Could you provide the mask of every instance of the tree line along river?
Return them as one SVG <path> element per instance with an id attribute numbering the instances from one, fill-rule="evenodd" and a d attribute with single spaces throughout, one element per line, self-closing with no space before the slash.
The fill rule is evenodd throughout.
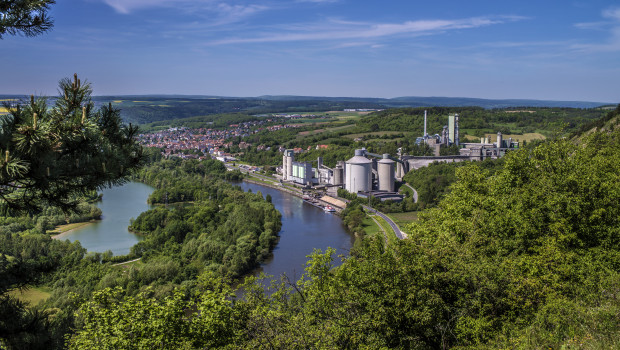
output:
<path id="1" fill-rule="evenodd" d="M 264 196 L 270 194 L 274 207 L 282 213 L 282 227 L 280 233 L 280 239 L 273 251 L 273 255 L 258 268 L 255 274 L 262 272 L 268 275 L 278 276 L 283 273 L 295 280 L 301 276 L 308 255 L 315 249 L 324 250 L 328 247 L 336 248 L 338 254 L 347 255 L 353 244 L 354 237 L 346 231 L 340 218 L 304 202 L 301 198 L 261 185 L 242 182 L 238 184 L 244 191 L 261 192 Z M 110 250 L 116 255 L 127 254 L 132 246 L 142 239 L 127 230 L 131 219 L 150 208 L 146 200 L 154 189 L 147 185 L 136 182 L 130 182 L 122 186 L 103 190 L 103 199 L 98 205 L 102 211 L 102 220 L 76 229 L 63 235 L 61 239 L 78 240 L 88 251 L 103 252 Z M 335 259 L 335 266 L 340 263 L 340 259 Z"/>

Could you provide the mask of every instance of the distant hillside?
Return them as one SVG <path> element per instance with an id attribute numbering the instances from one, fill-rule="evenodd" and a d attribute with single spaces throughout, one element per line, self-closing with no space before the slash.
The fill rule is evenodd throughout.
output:
<path id="1" fill-rule="evenodd" d="M 620 103 L 615 109 L 610 111 L 604 116 L 599 119 L 592 121 L 581 126 L 572 136 L 573 139 L 579 139 L 584 136 L 588 135 L 597 131 L 604 131 L 611 132 L 616 128 L 620 127 Z"/>
<path id="2" fill-rule="evenodd" d="M 283 95 L 275 96 L 267 95 L 258 97 L 261 99 L 279 101 L 294 101 L 317 100 L 334 101 L 365 102 L 379 104 L 388 107 L 481 107 L 486 109 L 520 107 L 560 107 L 583 108 L 594 108 L 609 104 L 610 103 L 581 101 L 563 101 L 520 99 L 488 99 L 474 98 L 452 97 L 400 97 L 387 99 L 383 98 L 338 97 L 319 97 L 299 96 Z"/>
<path id="3" fill-rule="evenodd" d="M 217 114 L 242 112 L 251 114 L 274 113 L 321 112 L 333 110 L 354 109 L 380 109 L 410 107 L 481 107 L 485 109 L 495 109 L 515 107 L 553 107 L 594 108 L 606 105 L 606 103 L 577 101 L 553 101 L 516 99 L 498 100 L 467 98 L 439 97 L 401 97 L 389 99 L 381 98 L 292 96 L 287 95 L 251 97 L 230 97 L 183 95 L 127 95 L 125 96 L 97 96 L 92 99 L 97 106 L 110 103 L 121 109 L 122 116 L 125 121 L 140 124 L 183 118 Z M 25 99 L 26 95 L 0 95 L 0 100 Z"/>
<path id="4" fill-rule="evenodd" d="M 477 106 L 487 109 L 517 107 L 560 107 L 583 108 L 594 108 L 609 104 L 609 103 L 578 101 L 560 101 L 542 100 L 520 99 L 500 99 L 498 100 L 490 99 L 447 97 L 400 97 L 389 100 L 399 104 L 403 103 L 412 105 L 416 104 L 420 106 L 443 106 L 448 107 L 452 106 L 457 107 Z"/>

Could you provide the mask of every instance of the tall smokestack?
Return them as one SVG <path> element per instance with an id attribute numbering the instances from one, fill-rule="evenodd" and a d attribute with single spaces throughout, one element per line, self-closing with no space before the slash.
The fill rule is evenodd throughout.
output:
<path id="1" fill-rule="evenodd" d="M 427 133 L 427 112 L 425 109 L 424 114 L 424 136 L 425 138 L 428 134 Z"/>

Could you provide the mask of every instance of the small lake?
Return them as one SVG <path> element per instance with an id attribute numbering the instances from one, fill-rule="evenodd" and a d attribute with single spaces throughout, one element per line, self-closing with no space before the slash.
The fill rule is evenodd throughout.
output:
<path id="1" fill-rule="evenodd" d="M 104 252 L 109 249 L 116 255 L 128 254 L 132 246 L 141 240 L 141 237 L 128 231 L 128 227 L 132 218 L 137 218 L 139 214 L 151 208 L 147 203 L 148 196 L 154 191 L 153 187 L 137 182 L 129 182 L 122 186 L 104 189 L 102 200 L 97 205 L 102 211 L 102 220 L 79 228 L 67 234 L 61 238 L 73 241 L 79 240 L 82 246 L 89 251 L 98 252 Z"/>

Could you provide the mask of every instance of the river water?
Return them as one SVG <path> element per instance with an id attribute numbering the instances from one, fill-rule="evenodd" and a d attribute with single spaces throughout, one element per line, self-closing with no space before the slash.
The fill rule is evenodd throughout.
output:
<path id="1" fill-rule="evenodd" d="M 284 273 L 293 280 L 297 280 L 303 274 L 305 264 L 308 259 L 306 256 L 312 253 L 314 249 L 324 250 L 329 247 L 336 248 L 336 255 L 348 255 L 354 241 L 354 236 L 348 233 L 345 229 L 340 218 L 334 214 L 328 213 L 305 202 L 300 198 L 278 190 L 256 184 L 244 183 L 239 184 L 244 191 L 251 189 L 255 194 L 258 190 L 265 196 L 269 194 L 276 209 L 282 213 L 282 225 L 279 241 L 273 251 L 273 256 L 262 264 L 255 274 L 262 272 L 276 277 Z M 336 258 L 334 266 L 340 265 L 340 259 Z"/>
<path id="2" fill-rule="evenodd" d="M 306 256 L 312 253 L 314 248 L 324 250 L 329 247 L 335 248 L 338 254 L 347 255 L 353 244 L 354 237 L 346 231 L 340 218 L 304 202 L 301 198 L 268 187 L 243 182 L 237 184 L 245 191 L 252 190 L 255 194 L 258 190 L 265 196 L 269 194 L 276 209 L 282 213 L 282 226 L 279 240 L 273 251 L 272 257 L 266 261 L 255 271 L 256 275 L 263 271 L 266 275 L 279 276 L 284 272 L 294 281 L 304 273 L 304 264 L 308 260 Z M 73 230 L 61 239 L 78 240 L 89 251 L 103 252 L 110 249 L 116 256 L 129 253 L 130 247 L 139 241 L 140 237 L 127 231 L 131 218 L 137 218 L 140 213 L 149 209 L 147 198 L 154 189 L 146 184 L 130 182 L 122 186 L 103 190 L 103 200 L 97 205 L 103 210 L 102 221 Z M 335 265 L 340 265 L 340 259 L 335 258 Z"/>

